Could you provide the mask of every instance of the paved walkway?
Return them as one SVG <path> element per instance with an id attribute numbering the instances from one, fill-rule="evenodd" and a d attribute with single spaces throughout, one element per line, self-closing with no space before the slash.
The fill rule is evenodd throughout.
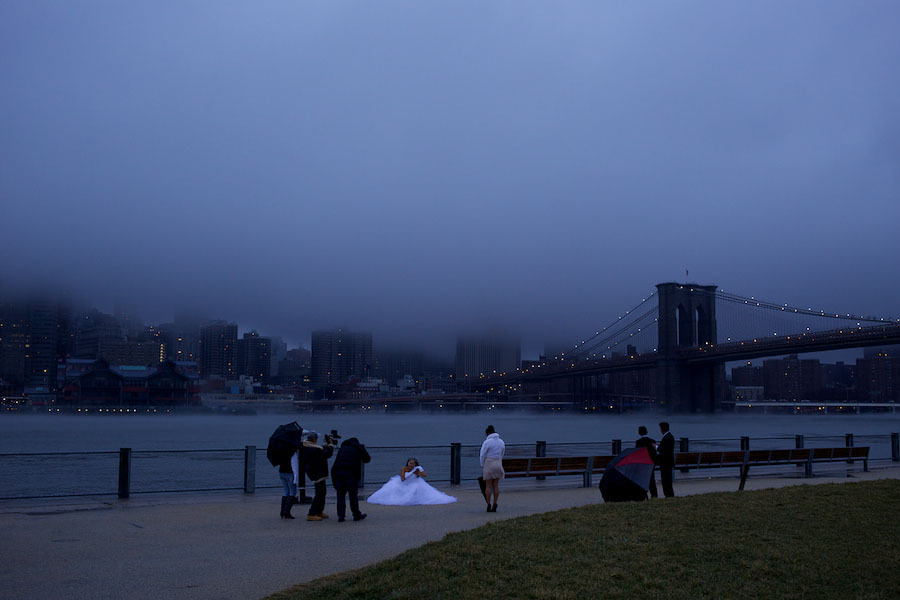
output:
<path id="1" fill-rule="evenodd" d="M 0 599 L 145 599 L 164 600 L 257 599 L 300 582 L 372 564 L 456 531 L 470 529 L 495 520 L 602 502 L 597 488 L 578 488 L 574 478 L 543 482 L 509 482 L 502 491 L 498 513 L 486 513 L 478 490 L 473 485 L 446 490 L 460 499 L 455 505 L 396 507 L 362 504 L 369 516 L 365 521 L 337 523 L 332 496 L 325 510 L 333 517 L 323 522 L 305 522 L 303 505 L 292 509 L 300 518 L 292 521 L 278 519 L 279 497 L 271 492 L 246 495 L 235 492 L 136 497 L 128 500 L 5 501 L 0 503 Z M 747 490 L 790 485 L 900 478 L 900 466 L 864 472 L 854 468 L 847 473 L 806 479 L 790 477 L 748 479 Z M 676 482 L 677 495 L 737 490 L 736 478 L 719 477 Z"/>

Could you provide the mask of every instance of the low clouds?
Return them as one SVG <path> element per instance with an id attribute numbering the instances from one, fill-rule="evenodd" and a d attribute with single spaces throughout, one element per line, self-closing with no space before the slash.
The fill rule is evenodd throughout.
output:
<path id="1" fill-rule="evenodd" d="M 343 325 L 375 330 L 376 340 L 420 341 L 447 355 L 454 331 L 498 323 L 521 332 L 529 348 L 551 339 L 577 339 L 614 319 L 664 280 L 689 278 L 781 302 L 816 302 L 866 314 L 897 313 L 896 224 L 900 186 L 897 146 L 900 54 L 895 28 L 900 11 L 892 2 L 824 3 L 754 6 L 655 3 L 636 6 L 455 3 L 447 6 L 217 3 L 155 9 L 118 3 L 65 4 L 17 3 L 0 8 L 0 76 L 7 91 L 0 100 L 0 196 L 4 226 L 0 283 L 15 289 L 34 279 L 69 286 L 102 304 L 124 295 L 150 319 L 165 320 L 178 305 L 190 304 L 268 334 L 302 342 L 314 328 Z"/>

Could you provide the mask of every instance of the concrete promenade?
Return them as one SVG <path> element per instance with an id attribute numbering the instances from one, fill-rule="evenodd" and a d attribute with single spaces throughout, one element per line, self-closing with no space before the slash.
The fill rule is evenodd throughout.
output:
<path id="1" fill-rule="evenodd" d="M 305 505 L 294 506 L 295 521 L 278 518 L 280 496 L 272 491 L 248 495 L 239 492 L 140 496 L 129 500 L 103 499 L 0 501 L 0 597 L 4 599 L 144 599 L 165 600 L 256 599 L 301 582 L 368 565 L 441 538 L 448 533 L 474 528 L 491 521 L 602 502 L 597 488 L 580 488 L 575 477 L 546 482 L 518 481 L 502 486 L 499 512 L 490 514 L 473 483 L 455 488 L 444 485 L 436 486 L 459 498 L 455 505 L 396 507 L 361 504 L 370 517 L 360 522 L 337 523 L 333 496 L 329 496 L 326 511 L 332 518 L 322 522 L 305 522 Z M 749 478 L 747 490 L 795 485 L 900 478 L 900 467 L 875 468 L 867 474 L 854 467 L 807 480 L 797 477 Z M 677 481 L 676 495 L 737 490 L 737 478 L 726 477 Z"/>

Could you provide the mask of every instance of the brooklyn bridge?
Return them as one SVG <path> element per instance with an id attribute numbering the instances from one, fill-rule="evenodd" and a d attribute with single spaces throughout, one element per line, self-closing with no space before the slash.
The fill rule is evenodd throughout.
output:
<path id="1" fill-rule="evenodd" d="M 610 402 L 609 378 L 634 377 L 650 382 L 643 394 L 630 394 L 628 402 L 653 404 L 669 412 L 710 412 L 719 408 L 726 395 L 725 363 L 792 354 L 900 344 L 900 319 L 831 312 L 822 309 L 781 304 L 725 292 L 716 286 L 669 282 L 658 284 L 656 290 L 608 325 L 556 356 L 526 364 L 512 372 L 478 374 L 467 381 L 469 391 L 483 394 L 487 401 L 525 403 L 552 401 L 587 406 Z"/>

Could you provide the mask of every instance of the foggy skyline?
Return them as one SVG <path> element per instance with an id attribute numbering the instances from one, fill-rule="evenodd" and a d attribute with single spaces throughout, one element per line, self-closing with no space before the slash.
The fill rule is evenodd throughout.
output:
<path id="1" fill-rule="evenodd" d="M 0 203 L 3 219 L 0 291 L 20 290 L 36 283 L 70 290 L 108 312 L 116 301 L 135 307 L 148 324 L 169 321 L 177 310 L 190 309 L 308 347 L 310 331 L 338 327 L 372 331 L 378 345 L 410 344 L 449 356 L 456 332 L 502 330 L 521 333 L 524 358 L 547 341 L 573 342 L 610 323 L 665 281 L 689 280 L 764 299 L 843 312 L 900 317 L 897 225 L 900 193 L 900 6 L 893 2 L 703 3 L 377 3 L 93 3 L 20 2 L 0 4 Z"/>

